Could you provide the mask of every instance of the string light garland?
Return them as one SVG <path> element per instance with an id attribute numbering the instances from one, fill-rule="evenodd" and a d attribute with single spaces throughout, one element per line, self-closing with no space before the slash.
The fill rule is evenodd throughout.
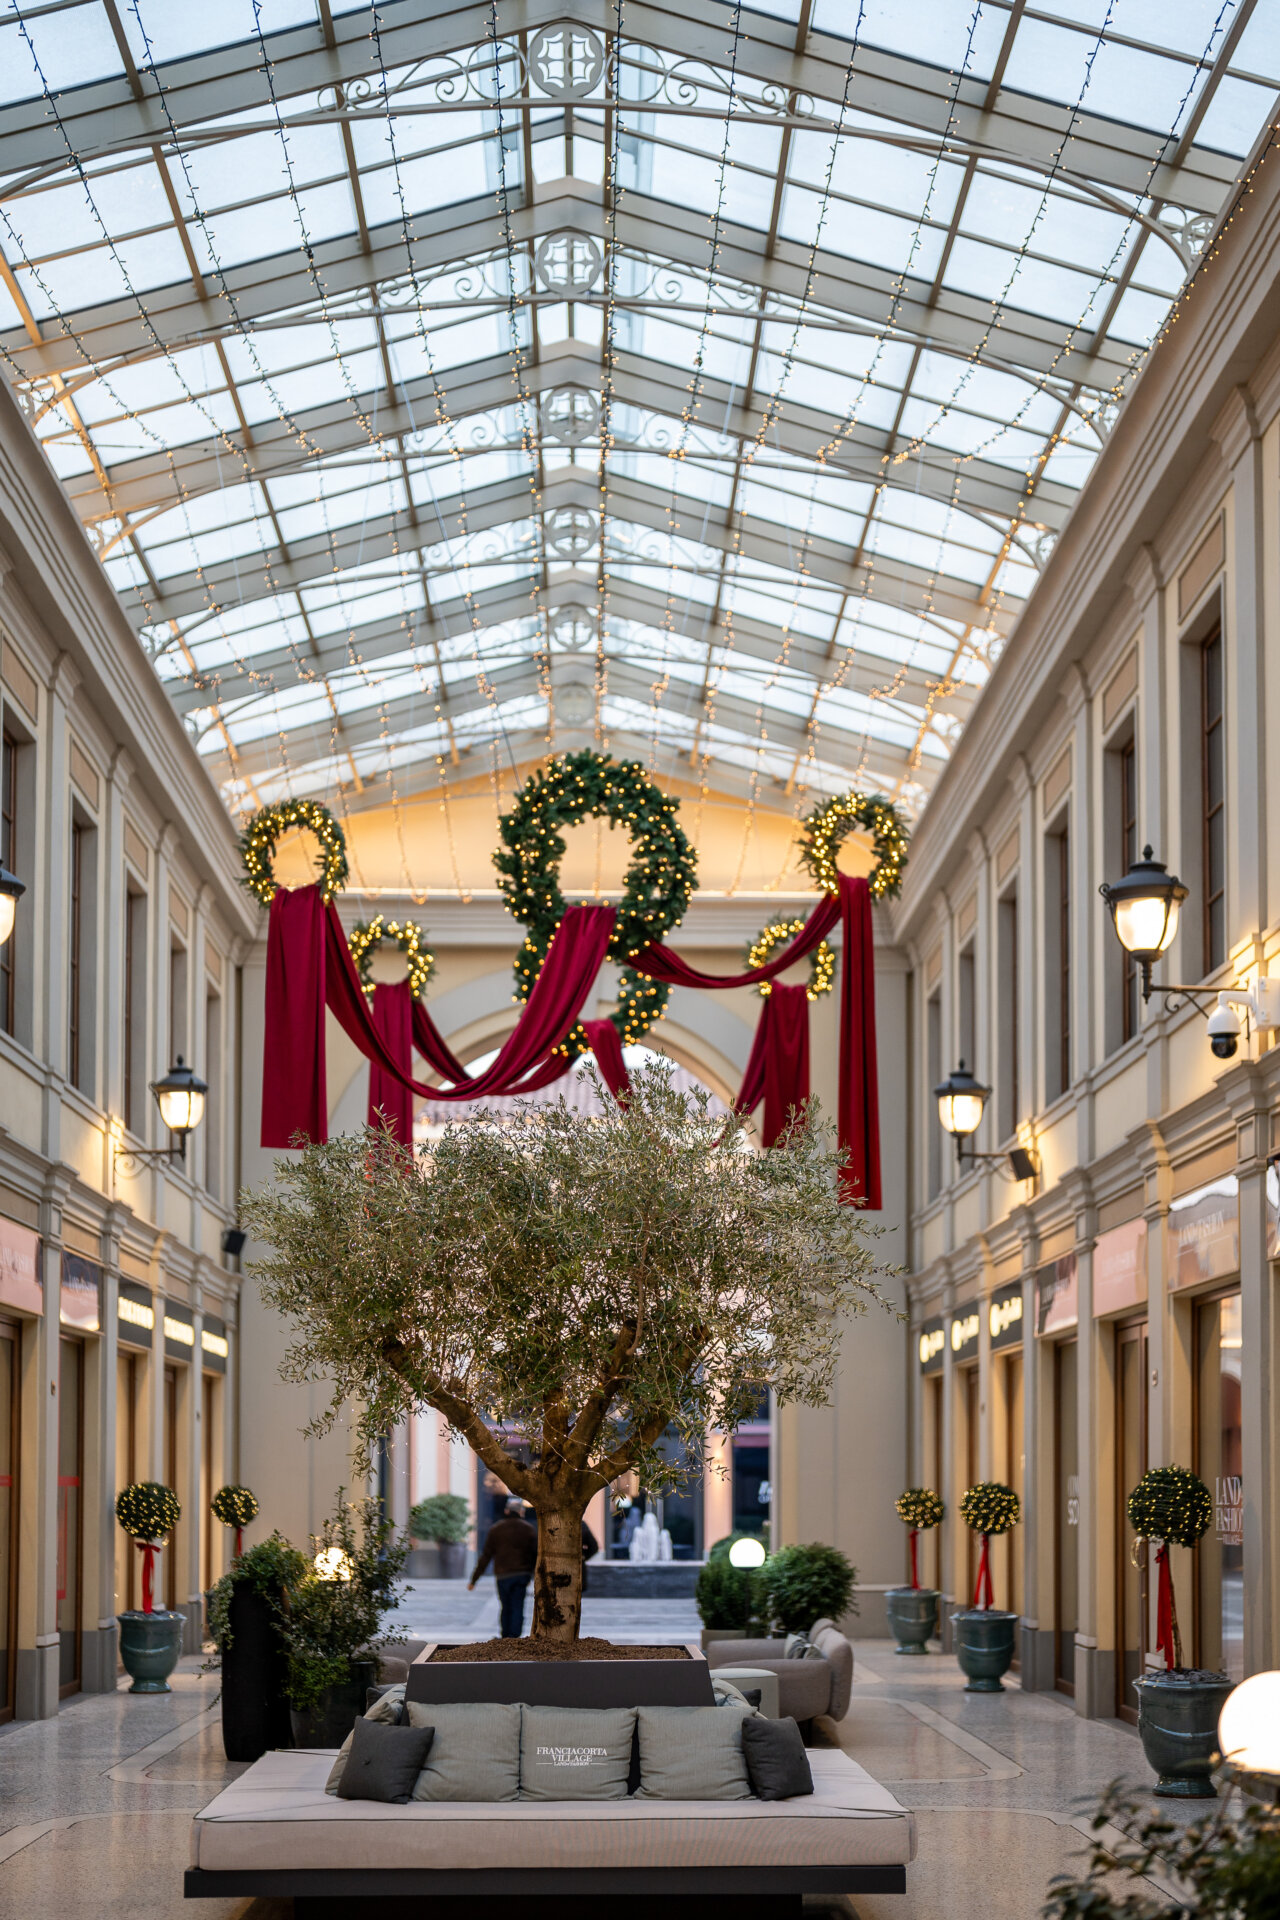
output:
<path id="1" fill-rule="evenodd" d="M 940 1523 L 946 1515 L 945 1502 L 935 1490 L 921 1487 L 913 1487 L 905 1490 L 898 1498 L 895 1504 L 898 1517 L 913 1530 L 922 1531 L 929 1530 Z"/>
<path id="2" fill-rule="evenodd" d="M 388 920 L 380 912 L 369 922 L 356 922 L 348 936 L 348 947 L 366 993 L 373 993 L 372 962 L 374 952 L 388 944 L 397 946 L 406 959 L 410 992 L 415 1001 L 421 999 L 436 967 L 435 955 L 427 948 L 424 930 L 411 920 Z"/>
<path id="3" fill-rule="evenodd" d="M 783 917 L 769 922 L 746 948 L 746 966 L 752 969 L 764 965 L 778 945 L 784 945 L 804 929 L 806 922 L 802 917 L 788 918 Z M 823 939 L 809 956 L 810 969 L 806 992 L 809 1002 L 832 990 L 835 971 L 835 957 L 832 948 Z M 771 994 L 773 982 L 765 981 L 757 989 L 761 997 L 767 998 Z"/>
<path id="4" fill-rule="evenodd" d="M 899 807 L 883 795 L 851 793 L 829 799 L 811 812 L 802 822 L 798 858 L 824 892 L 835 893 L 840 885 L 837 857 L 841 845 L 851 832 L 859 830 L 871 833 L 875 864 L 868 878 L 873 899 L 898 898 L 908 855 L 909 831 Z"/>
<path id="5" fill-rule="evenodd" d="M 1201 1479 L 1189 1470 L 1174 1465 L 1149 1470 L 1129 1495 L 1127 1505 L 1128 1518 L 1137 1536 L 1191 1548 L 1198 1543 L 1213 1522 L 1213 1501 L 1209 1490 Z"/>
<path id="6" fill-rule="evenodd" d="M 959 1512 L 966 1525 L 974 1532 L 997 1536 L 1007 1533 L 1019 1522 L 1021 1514 L 1019 1497 L 1015 1491 L 1002 1482 L 982 1482 L 970 1487 L 960 1499 Z"/>
<path id="7" fill-rule="evenodd" d="M 322 900 L 327 904 L 344 885 L 349 872 L 345 834 L 332 813 L 322 803 L 307 799 L 292 799 L 263 808 L 251 818 L 239 837 L 239 849 L 245 872 L 242 882 L 264 908 L 269 906 L 277 888 L 273 867 L 275 848 L 282 835 L 293 828 L 306 828 L 321 842 L 317 868 Z"/>
<path id="8" fill-rule="evenodd" d="M 625 964 L 630 955 L 659 940 L 680 923 L 696 884 L 697 855 L 677 820 L 678 803 L 662 793 L 639 762 L 619 762 L 590 748 L 556 756 L 518 789 L 513 806 L 499 820 L 500 847 L 493 856 L 500 889 L 514 918 L 528 929 L 515 963 L 516 997 L 526 1001 L 569 903 L 559 884 L 559 864 L 567 848 L 561 830 L 592 816 L 626 828 L 635 851 L 627 870 L 607 956 L 622 965 L 617 1010 L 610 1016 L 625 1045 L 637 1042 L 665 1009 L 669 989 Z M 563 1045 L 571 1060 L 588 1047 L 580 1022 Z"/>

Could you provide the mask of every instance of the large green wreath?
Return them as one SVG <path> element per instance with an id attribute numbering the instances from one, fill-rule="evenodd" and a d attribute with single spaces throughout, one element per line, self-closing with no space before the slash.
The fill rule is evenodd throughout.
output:
<path id="1" fill-rule="evenodd" d="M 269 906 L 278 886 L 272 869 L 276 845 L 283 834 L 294 828 L 308 828 L 321 843 L 317 869 L 322 898 L 326 904 L 343 888 L 348 874 L 345 834 L 331 812 L 317 800 L 293 799 L 262 808 L 249 822 L 240 835 L 239 848 L 245 871 L 243 883 L 263 907 Z"/>
<path id="2" fill-rule="evenodd" d="M 1149 1470 L 1129 1495 L 1127 1509 L 1130 1522 L 1138 1536 L 1192 1548 L 1199 1542 L 1213 1521 L 1213 1500 L 1208 1488 L 1200 1478 L 1188 1470 L 1175 1465 Z"/>
<path id="3" fill-rule="evenodd" d="M 850 832 L 859 829 L 871 832 L 876 863 L 868 879 L 873 899 L 898 898 L 907 861 L 908 828 L 897 806 L 883 795 L 853 793 L 828 799 L 802 821 L 799 860 L 825 893 L 838 891 L 839 873 L 836 857 L 840 846 Z"/>
<path id="4" fill-rule="evenodd" d="M 159 1483 L 133 1483 L 121 1491 L 117 1499 L 115 1510 L 119 1524 L 132 1539 L 145 1543 L 157 1543 L 171 1533 L 181 1517 L 180 1503 L 171 1489 Z"/>
<path id="5" fill-rule="evenodd" d="M 528 929 L 514 967 L 518 997 L 526 1001 L 569 903 L 559 885 L 559 864 L 566 849 L 561 830 L 588 817 L 604 817 L 627 828 L 634 849 L 607 954 L 622 965 L 617 1010 L 610 1016 L 625 1045 L 639 1040 L 667 1005 L 668 988 L 625 965 L 629 956 L 663 937 L 681 921 L 696 883 L 696 854 L 677 822 L 678 803 L 662 793 L 639 762 L 619 762 L 588 748 L 570 755 L 558 755 L 530 777 L 498 824 L 502 846 L 493 854 L 501 888 L 513 917 Z M 563 1043 L 571 1060 L 588 1049 L 580 1023 Z"/>
<path id="6" fill-rule="evenodd" d="M 388 920 L 379 912 L 369 923 L 357 922 L 348 937 L 348 945 L 363 987 L 369 992 L 373 991 L 372 956 L 377 949 L 388 942 L 397 946 L 405 957 L 411 994 L 415 1000 L 420 1000 L 435 969 L 435 957 L 427 947 L 425 932 L 415 922 Z"/>

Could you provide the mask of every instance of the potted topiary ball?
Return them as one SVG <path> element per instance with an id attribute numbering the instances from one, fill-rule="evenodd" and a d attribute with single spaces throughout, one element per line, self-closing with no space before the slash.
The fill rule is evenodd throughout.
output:
<path id="1" fill-rule="evenodd" d="M 928 1652 L 927 1641 L 937 1633 L 938 1591 L 920 1587 L 918 1575 L 918 1534 L 935 1526 L 945 1517 L 945 1503 L 933 1489 L 916 1487 L 905 1490 L 895 1503 L 898 1516 L 909 1528 L 911 1579 L 910 1586 L 891 1588 L 886 1592 L 886 1607 L 889 1624 L 897 1640 L 896 1653 L 906 1655 L 924 1655 Z"/>
<path id="2" fill-rule="evenodd" d="M 1206 1484 L 1188 1470 L 1172 1466 L 1148 1471 L 1129 1496 L 1126 1512 L 1139 1540 L 1155 1543 L 1157 1578 L 1157 1646 L 1165 1660 L 1165 1670 L 1146 1674 L 1133 1682 L 1139 1697 L 1139 1731 L 1147 1760 L 1157 1774 L 1156 1795 L 1171 1797 L 1216 1797 L 1211 1770 L 1216 1753 L 1218 1716 L 1233 1684 L 1222 1672 L 1184 1668 L 1169 1552 L 1171 1545 L 1194 1550 L 1213 1519 L 1213 1502 Z"/>
<path id="3" fill-rule="evenodd" d="M 251 1490 L 244 1486 L 223 1486 L 214 1496 L 211 1505 L 212 1515 L 223 1524 L 235 1528 L 233 1557 L 238 1560 L 243 1552 L 243 1529 L 252 1522 L 259 1510 L 259 1503 Z"/>
<path id="4" fill-rule="evenodd" d="M 772 1634 L 785 1636 L 800 1631 L 807 1633 L 818 1619 L 829 1618 L 837 1623 L 848 1612 L 856 1615 L 859 1607 L 853 1596 L 858 1572 L 841 1550 L 822 1543 L 785 1545 L 767 1559 L 758 1574 L 759 1590 Z"/>
<path id="5" fill-rule="evenodd" d="M 971 1607 L 953 1612 L 952 1624 L 958 1661 L 967 1678 L 965 1692 L 986 1693 L 1003 1691 L 1002 1677 L 1012 1663 L 1017 1614 L 993 1608 L 990 1566 L 990 1538 L 1010 1531 L 1020 1518 L 1019 1496 L 1002 1482 L 984 1482 L 969 1488 L 960 1501 L 960 1514 L 969 1528 L 982 1536 L 981 1554 Z"/>
<path id="6" fill-rule="evenodd" d="M 412 1539 L 430 1544 L 410 1549 L 405 1571 L 409 1579 L 465 1579 L 467 1568 L 466 1543 L 471 1526 L 470 1506 L 465 1496 L 445 1491 L 426 1497 L 410 1509 L 409 1529 Z"/>
<path id="7" fill-rule="evenodd" d="M 121 1660 L 132 1679 L 130 1693 L 161 1693 L 170 1691 L 168 1677 L 179 1659 L 185 1614 L 175 1611 L 157 1610 L 154 1605 L 154 1570 L 156 1553 L 177 1524 L 181 1513 L 180 1503 L 171 1489 L 158 1483 L 134 1483 L 120 1492 L 115 1509 L 119 1523 L 142 1553 L 142 1610 L 128 1610 L 118 1615 Z"/>

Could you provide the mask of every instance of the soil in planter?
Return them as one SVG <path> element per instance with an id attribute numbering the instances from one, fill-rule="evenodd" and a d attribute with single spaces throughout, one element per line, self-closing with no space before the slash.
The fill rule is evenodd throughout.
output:
<path id="1" fill-rule="evenodd" d="M 516 1639 L 499 1639 L 459 1646 L 437 1647 L 431 1656 L 433 1662 L 564 1661 L 599 1661 L 688 1659 L 687 1649 L 682 1645 L 655 1645 L 651 1646 L 615 1645 L 599 1638 L 582 1638 L 566 1646 L 531 1638 Z"/>

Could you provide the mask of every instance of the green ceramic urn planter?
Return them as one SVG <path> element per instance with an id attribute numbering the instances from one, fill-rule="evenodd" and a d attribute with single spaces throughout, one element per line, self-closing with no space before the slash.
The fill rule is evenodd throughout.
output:
<path id="1" fill-rule="evenodd" d="M 1014 1636 L 1019 1615 L 994 1608 L 958 1609 L 951 1617 L 955 1649 L 960 1667 L 966 1676 L 966 1693 L 997 1693 L 1003 1691 L 1002 1677 L 1011 1665 L 1014 1653 Z"/>
<path id="2" fill-rule="evenodd" d="M 886 1609 L 889 1624 L 897 1642 L 895 1653 L 903 1655 L 925 1655 L 928 1651 L 928 1640 L 937 1637 L 939 1593 L 935 1590 L 907 1587 L 890 1588 L 886 1594 Z"/>
<path id="3" fill-rule="evenodd" d="M 117 1616 L 119 1628 L 119 1649 L 122 1662 L 133 1683 L 128 1692 L 135 1694 L 170 1692 L 168 1678 L 180 1657 L 185 1614 L 175 1611 L 126 1611 Z"/>
<path id="4" fill-rule="evenodd" d="M 1138 1728 L 1146 1759 L 1157 1775 L 1156 1794 L 1163 1797 L 1216 1798 L 1212 1772 L 1218 1749 L 1217 1718 L 1234 1685 L 1224 1673 L 1185 1669 L 1150 1674 L 1133 1682 L 1139 1701 Z"/>

